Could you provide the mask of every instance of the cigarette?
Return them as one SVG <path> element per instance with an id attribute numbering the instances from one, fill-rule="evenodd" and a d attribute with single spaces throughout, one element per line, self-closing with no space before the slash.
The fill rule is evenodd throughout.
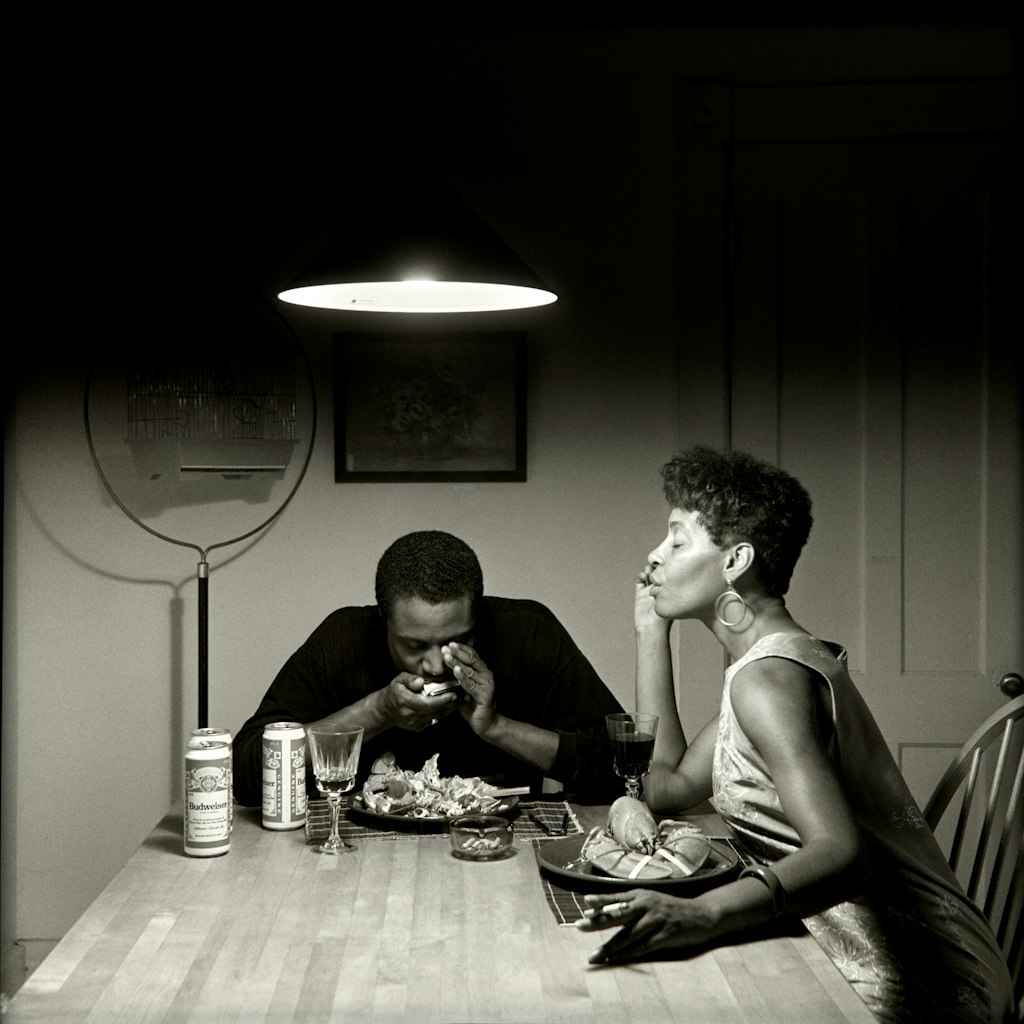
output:
<path id="1" fill-rule="evenodd" d="M 629 908 L 629 902 L 617 902 L 608 904 L 603 907 L 589 909 L 585 912 L 585 916 L 592 918 L 599 915 L 609 916 L 614 917 Z"/>

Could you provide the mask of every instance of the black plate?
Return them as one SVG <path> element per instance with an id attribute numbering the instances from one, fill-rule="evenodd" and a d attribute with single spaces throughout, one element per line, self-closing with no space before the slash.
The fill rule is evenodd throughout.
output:
<path id="1" fill-rule="evenodd" d="M 563 839 L 539 844 L 536 855 L 541 870 L 564 888 L 584 892 L 594 892 L 640 888 L 658 889 L 680 894 L 695 895 L 731 880 L 738 873 L 740 866 L 738 854 L 726 841 L 710 840 L 711 852 L 705 866 L 690 876 L 665 879 L 624 879 L 608 876 L 594 871 L 589 863 L 580 859 L 580 852 L 587 835 L 576 835 Z"/>
<path id="2" fill-rule="evenodd" d="M 375 812 L 365 806 L 361 795 L 357 793 L 348 809 L 348 815 L 353 821 L 386 831 L 446 832 L 451 818 L 443 816 L 433 816 L 417 817 L 410 814 L 392 814 Z M 516 795 L 500 799 L 496 807 L 485 812 L 467 811 L 463 813 L 484 813 L 511 816 L 518 807 L 520 798 Z"/>

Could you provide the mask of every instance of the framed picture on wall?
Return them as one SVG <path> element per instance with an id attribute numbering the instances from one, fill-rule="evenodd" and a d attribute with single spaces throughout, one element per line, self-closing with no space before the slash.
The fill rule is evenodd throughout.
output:
<path id="1" fill-rule="evenodd" d="M 335 335 L 335 482 L 492 481 L 526 481 L 526 335 L 521 331 L 418 331 L 342 332 Z"/>

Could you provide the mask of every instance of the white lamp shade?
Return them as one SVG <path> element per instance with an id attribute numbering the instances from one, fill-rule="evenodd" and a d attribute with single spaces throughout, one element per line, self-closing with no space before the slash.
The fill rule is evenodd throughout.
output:
<path id="1" fill-rule="evenodd" d="M 283 301 L 294 304 L 339 310 L 374 312 L 425 313 L 479 312 L 540 306 L 556 301 L 557 296 L 542 283 L 534 271 L 495 234 L 444 182 L 437 178 L 407 182 L 391 187 L 345 224 L 334 240 L 277 296 Z"/>

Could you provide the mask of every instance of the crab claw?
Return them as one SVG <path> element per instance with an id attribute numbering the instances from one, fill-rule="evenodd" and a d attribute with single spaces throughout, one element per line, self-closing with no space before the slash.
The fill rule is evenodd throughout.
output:
<path id="1" fill-rule="evenodd" d="M 623 849 L 652 855 L 658 844 L 658 826 L 649 808 L 641 800 L 628 796 L 621 796 L 613 803 L 609 810 L 607 829 Z"/>

